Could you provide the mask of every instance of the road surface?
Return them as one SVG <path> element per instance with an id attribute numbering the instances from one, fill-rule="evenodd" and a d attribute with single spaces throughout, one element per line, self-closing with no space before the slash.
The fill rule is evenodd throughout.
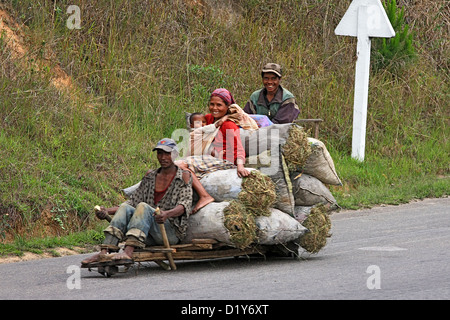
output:
<path id="1" fill-rule="evenodd" d="M 332 235 L 326 247 L 316 255 L 302 254 L 302 259 L 280 258 L 248 258 L 177 262 L 178 271 L 164 271 L 151 262 L 126 273 L 119 273 L 110 278 L 106 278 L 97 273 L 78 268 L 80 262 L 86 255 L 78 255 L 0 265 L 0 299 L 123 299 L 220 300 L 249 300 L 261 302 L 265 300 L 336 299 L 450 299 L 450 197 L 413 202 L 405 205 L 380 207 L 355 211 L 343 211 L 332 214 Z M 184 309 L 187 313 L 193 310 Z"/>

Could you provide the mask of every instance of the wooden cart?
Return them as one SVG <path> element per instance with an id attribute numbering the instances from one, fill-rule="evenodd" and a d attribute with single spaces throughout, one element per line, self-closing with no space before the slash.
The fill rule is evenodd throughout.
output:
<path id="1" fill-rule="evenodd" d="M 154 262 L 166 270 L 176 270 L 175 260 L 195 260 L 246 256 L 255 254 L 264 255 L 267 251 L 267 247 L 261 246 L 255 246 L 244 249 L 235 248 L 212 239 L 193 239 L 191 243 L 172 245 L 170 247 L 160 246 L 153 246 L 135 250 L 132 257 L 134 263 L 112 260 L 112 254 L 103 255 L 99 262 L 90 263 L 81 265 L 82 268 L 88 268 L 90 271 L 97 267 L 97 271 L 107 277 L 111 276 L 118 272 L 120 266 L 124 266 L 128 268 L 135 263 L 146 262 Z"/>
<path id="2" fill-rule="evenodd" d="M 236 248 L 213 239 L 193 239 L 190 243 L 170 245 L 167 236 L 165 228 L 163 224 L 159 224 L 160 229 L 164 244 L 164 246 L 151 246 L 140 249 L 136 248 L 133 253 L 132 262 L 128 261 L 119 261 L 112 259 L 113 255 L 109 254 L 102 255 L 98 262 L 81 264 L 81 268 L 87 268 L 90 270 L 96 267 L 98 272 L 108 277 L 118 272 L 120 266 L 131 267 L 134 263 L 147 262 L 153 261 L 165 270 L 176 270 L 175 260 L 196 260 L 220 258 L 245 256 L 257 254 L 262 255 L 269 253 L 275 254 L 281 256 L 296 256 L 295 252 L 298 251 L 298 245 L 293 242 L 286 244 L 265 246 L 261 245 L 256 245 L 243 249 Z M 157 208 L 154 214 L 159 214 L 159 208 Z M 96 206 L 94 210 L 100 210 L 100 206 Z M 111 217 L 107 216 L 106 220 L 111 221 Z M 168 260 L 167 264 L 164 260 Z"/>

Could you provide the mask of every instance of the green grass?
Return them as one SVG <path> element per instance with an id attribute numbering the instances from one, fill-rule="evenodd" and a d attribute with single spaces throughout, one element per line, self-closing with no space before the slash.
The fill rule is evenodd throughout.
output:
<path id="1" fill-rule="evenodd" d="M 340 177 L 344 183 L 344 187 L 339 187 L 331 186 L 330 189 L 341 207 L 347 209 L 357 209 L 363 207 L 370 207 L 380 204 L 400 204 L 408 202 L 414 199 L 422 199 L 430 197 L 440 197 L 448 195 L 450 188 L 450 180 L 448 176 L 437 176 L 428 174 L 420 171 L 420 166 L 413 160 L 406 158 L 397 158 L 392 159 L 384 157 L 366 159 L 363 163 L 347 157 L 346 155 L 332 154 L 334 161 L 339 164 L 337 170 Z"/>
<path id="2" fill-rule="evenodd" d="M 49 253 L 55 256 L 59 256 L 55 248 L 66 248 L 73 249 L 77 247 L 82 248 L 88 248 L 100 243 L 105 238 L 99 224 L 96 228 L 81 232 L 77 232 L 64 236 L 57 237 L 51 236 L 40 238 L 27 238 L 20 235 L 16 235 L 13 241 L 5 243 L 0 243 L 0 256 L 12 255 L 21 256 L 26 252 L 30 252 L 36 254 Z"/>
<path id="3" fill-rule="evenodd" d="M 353 209 L 384 203 L 399 204 L 415 199 L 448 195 L 450 190 L 449 91 L 448 29 L 446 25 L 444 4 L 430 3 L 426 9 L 417 4 L 408 6 L 405 12 L 415 36 L 414 41 L 417 57 L 392 71 L 383 69 L 371 72 L 365 161 L 361 164 L 351 159 L 352 116 L 356 39 L 335 36 L 333 31 L 351 1 L 317 1 L 312 4 L 301 1 L 270 1 L 266 0 L 236 1 L 228 8 L 190 6 L 188 1 L 58 1 L 8 0 L 1 3 L 24 27 L 30 59 L 22 63 L 12 60 L 4 38 L 0 35 L 0 241 L 26 249 L 28 241 L 48 238 L 40 223 L 44 212 L 51 212 L 50 227 L 60 239 L 84 232 L 98 242 L 98 236 L 89 232 L 98 226 L 91 209 L 96 205 L 116 205 L 124 200 L 119 190 L 138 182 L 148 168 L 155 167 L 157 162 L 151 150 L 155 142 L 184 126 L 184 112 L 205 111 L 209 93 L 218 86 L 230 89 L 238 103 L 243 107 L 252 92 L 261 87 L 260 69 L 266 62 L 274 61 L 283 65 L 285 72 L 282 84 L 297 96 L 302 118 L 321 118 L 325 120 L 320 129 L 320 137 L 332 155 L 344 187 L 330 187 L 341 207 Z M 75 88 L 74 96 L 63 94 L 51 85 L 52 65 L 59 64 L 72 78 Z M 70 30 L 65 26 L 67 5 L 80 5 L 82 30 Z M 31 62 L 43 58 L 51 61 L 50 67 L 36 69 Z M 422 19 L 423 14 L 431 15 L 433 19 Z M 42 251 L 45 241 L 37 245 Z"/>

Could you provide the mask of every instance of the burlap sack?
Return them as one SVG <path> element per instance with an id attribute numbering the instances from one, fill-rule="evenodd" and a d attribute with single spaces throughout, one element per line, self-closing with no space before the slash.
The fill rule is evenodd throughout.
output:
<path id="1" fill-rule="evenodd" d="M 183 243 L 188 243 L 194 239 L 202 239 L 200 238 L 214 239 L 222 243 L 233 245 L 230 239 L 230 234 L 224 225 L 224 210 L 230 203 L 225 201 L 211 203 L 201 209 L 195 214 L 189 217 L 186 237 L 183 239 Z M 260 216 L 256 217 L 257 233 L 258 237 L 256 242 L 259 244 L 272 245 L 289 242 L 297 239 L 303 235 L 307 230 L 296 220 L 287 214 L 279 210 L 272 208 L 270 216 Z"/>
<path id="2" fill-rule="evenodd" d="M 186 236 L 183 240 L 184 243 L 188 243 L 192 241 L 192 239 L 214 239 L 222 243 L 232 245 L 229 231 L 225 228 L 223 211 L 229 204 L 229 202 L 213 202 L 202 208 L 196 213 L 190 216 L 188 220 L 188 226 Z"/>
<path id="3" fill-rule="evenodd" d="M 270 216 L 261 216 L 256 218 L 256 224 L 258 228 L 258 244 L 268 245 L 283 244 L 297 239 L 307 232 L 307 229 L 300 224 L 296 219 L 279 210 L 272 208 Z"/>
<path id="4" fill-rule="evenodd" d="M 295 178 L 298 173 L 296 172 L 291 175 L 291 177 L 294 197 L 296 206 L 312 206 L 318 204 L 330 204 L 337 207 L 337 203 L 335 199 L 329 190 L 321 181 L 314 177 L 303 173 L 300 177 Z"/>
<path id="5" fill-rule="evenodd" d="M 237 199 L 241 188 L 242 178 L 238 178 L 236 169 L 229 169 L 227 170 L 219 170 L 205 175 L 200 181 L 207 192 L 218 202 Z M 258 171 L 270 177 L 275 184 L 277 197 L 273 207 L 291 215 L 294 213 L 294 198 L 292 192 L 292 188 L 287 167 L 283 162 L 282 156 L 278 156 L 280 157 L 276 160 L 277 164 L 274 168 L 261 167 Z M 246 168 L 250 171 L 255 170 L 254 168 Z"/>
<path id="6" fill-rule="evenodd" d="M 126 197 L 129 198 L 136 190 L 140 185 L 141 181 L 140 181 L 134 185 L 131 186 L 127 188 L 125 188 L 121 190 Z"/>
<path id="7" fill-rule="evenodd" d="M 326 184 L 337 185 L 342 185 L 342 183 L 336 172 L 334 163 L 325 145 L 319 140 L 312 138 L 308 137 L 308 141 L 309 141 L 311 145 L 312 151 L 311 155 L 307 159 L 302 171 L 306 174 L 313 176 L 321 181 Z"/>
<path id="8" fill-rule="evenodd" d="M 242 178 L 238 177 L 236 169 L 229 169 L 225 170 L 219 170 L 208 174 L 203 177 L 200 181 L 203 186 L 208 193 L 214 198 L 216 202 L 219 202 L 237 199 L 238 195 L 241 191 Z M 256 169 L 251 168 L 247 168 L 247 170 L 252 171 Z"/>
<path id="9" fill-rule="evenodd" d="M 296 124 L 291 123 L 287 124 L 274 124 L 270 126 L 260 128 L 254 131 L 245 130 L 241 129 L 240 134 L 242 145 L 244 146 L 245 152 L 247 157 L 257 155 L 262 153 L 268 150 L 277 149 L 285 144 L 286 140 L 289 136 L 289 130 L 291 126 Z"/>

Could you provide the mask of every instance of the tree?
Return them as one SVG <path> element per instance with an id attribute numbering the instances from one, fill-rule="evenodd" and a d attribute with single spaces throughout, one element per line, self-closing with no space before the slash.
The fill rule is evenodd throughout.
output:
<path id="1" fill-rule="evenodd" d="M 409 26 L 405 23 L 404 14 L 404 6 L 399 10 L 397 6 L 396 0 L 390 0 L 385 6 L 386 13 L 396 33 L 395 37 L 389 39 L 381 38 L 376 39 L 373 48 L 373 70 L 378 71 L 388 69 L 393 72 L 397 72 L 409 62 L 415 58 L 415 49 L 413 45 L 413 33 L 409 31 Z"/>

